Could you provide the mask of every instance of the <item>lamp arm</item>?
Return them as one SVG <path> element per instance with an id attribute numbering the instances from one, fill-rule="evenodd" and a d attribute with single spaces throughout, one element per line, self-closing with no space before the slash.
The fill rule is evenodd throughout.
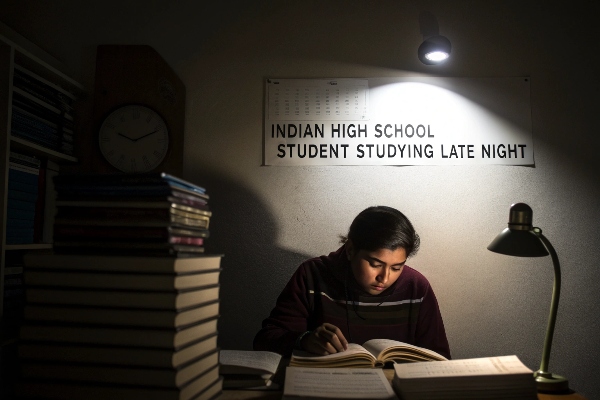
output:
<path id="1" fill-rule="evenodd" d="M 539 369 L 536 373 L 537 376 L 551 375 L 548 371 L 548 367 L 555 324 L 557 315 L 561 284 L 561 273 L 559 260 L 555 250 L 547 238 L 542 233 L 541 229 L 535 227 L 533 232 L 537 235 L 548 251 L 552 259 L 554 268 L 554 281 L 550 312 L 546 334 L 541 364 Z"/>

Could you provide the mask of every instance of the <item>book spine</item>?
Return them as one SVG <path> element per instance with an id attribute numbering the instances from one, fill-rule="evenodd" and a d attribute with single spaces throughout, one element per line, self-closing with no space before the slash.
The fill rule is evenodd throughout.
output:
<path id="1" fill-rule="evenodd" d="M 11 171 L 18 171 L 13 174 L 16 177 L 21 177 L 25 175 L 23 173 L 36 176 L 34 181 L 37 182 L 37 176 L 39 173 L 39 168 L 35 168 L 11 162 L 9 162 L 9 180 L 10 178 Z M 14 179 L 17 181 L 28 183 L 32 183 L 33 177 L 26 177 L 30 180 L 22 180 Z"/>
<path id="2" fill-rule="evenodd" d="M 28 166 L 35 168 L 39 168 L 41 164 L 41 160 L 39 158 L 22 154 L 10 150 L 9 157 L 9 161 Z"/>

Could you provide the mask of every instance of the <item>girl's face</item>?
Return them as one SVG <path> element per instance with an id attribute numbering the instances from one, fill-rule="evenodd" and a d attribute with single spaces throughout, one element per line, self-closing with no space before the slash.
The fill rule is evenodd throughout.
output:
<path id="1" fill-rule="evenodd" d="M 356 252 L 350 240 L 348 240 L 346 248 L 348 258 L 351 264 L 351 268 L 355 279 L 361 289 L 372 295 L 376 295 L 380 294 L 386 289 L 395 283 L 401 274 L 406 261 L 406 252 L 404 248 L 398 248 L 394 250 L 384 249 L 374 251 L 360 250 Z"/>

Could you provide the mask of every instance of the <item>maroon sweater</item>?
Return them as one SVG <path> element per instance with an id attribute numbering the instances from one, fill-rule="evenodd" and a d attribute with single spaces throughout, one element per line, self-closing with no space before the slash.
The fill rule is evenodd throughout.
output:
<path id="1" fill-rule="evenodd" d="M 348 341 L 361 344 L 370 339 L 381 338 L 397 340 L 430 349 L 450 358 L 450 351 L 436 297 L 428 281 L 422 274 L 406 265 L 399 278 L 394 284 L 379 295 L 371 295 L 359 289 L 353 277 L 343 245 L 340 249 L 325 256 L 310 259 L 301 264 L 277 299 L 276 305 L 269 317 L 263 321 L 262 328 L 254 338 L 254 349 L 272 351 L 288 356 L 292 353 L 296 340 L 303 332 L 314 329 L 326 322 L 333 324 L 339 328 Z"/>

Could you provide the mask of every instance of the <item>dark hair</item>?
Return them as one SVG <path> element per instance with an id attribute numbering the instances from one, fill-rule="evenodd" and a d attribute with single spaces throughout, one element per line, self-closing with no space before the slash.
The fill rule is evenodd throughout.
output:
<path id="1" fill-rule="evenodd" d="M 408 218 L 398 210 L 387 206 L 373 206 L 364 210 L 357 215 L 350 226 L 347 237 L 341 237 L 343 242 L 350 238 L 356 250 L 364 250 L 373 251 L 384 248 L 391 250 L 395 250 L 398 248 L 404 248 L 408 257 L 415 255 L 419 249 L 420 243 L 420 239 Z"/>

